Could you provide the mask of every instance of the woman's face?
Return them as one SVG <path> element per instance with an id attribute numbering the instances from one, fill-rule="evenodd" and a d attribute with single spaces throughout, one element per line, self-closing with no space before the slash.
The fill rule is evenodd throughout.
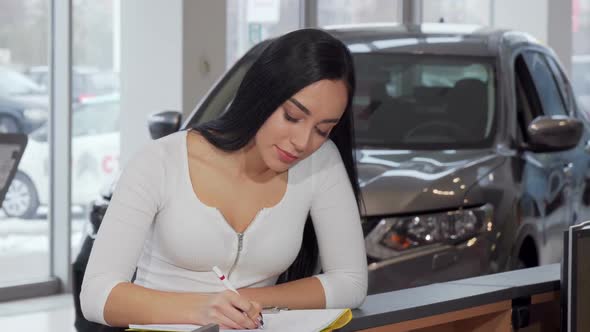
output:
<path id="1" fill-rule="evenodd" d="M 271 169 L 277 172 L 284 172 L 299 161 L 307 157 L 317 150 L 328 138 L 331 131 L 344 113 L 347 102 L 347 88 L 343 80 L 321 80 L 310 85 L 301 90 L 290 98 L 275 111 L 266 121 L 258 131 L 255 137 L 255 144 L 266 165 Z"/>

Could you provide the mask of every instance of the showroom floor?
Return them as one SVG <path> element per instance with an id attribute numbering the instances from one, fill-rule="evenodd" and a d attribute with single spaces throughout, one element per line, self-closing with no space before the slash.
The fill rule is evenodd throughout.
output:
<path id="1" fill-rule="evenodd" d="M 73 326 L 74 318 L 74 311 L 72 298 L 71 294 L 58 295 L 40 298 L 0 303 L 0 331 L 24 331 L 47 332 L 77 332 Z"/>

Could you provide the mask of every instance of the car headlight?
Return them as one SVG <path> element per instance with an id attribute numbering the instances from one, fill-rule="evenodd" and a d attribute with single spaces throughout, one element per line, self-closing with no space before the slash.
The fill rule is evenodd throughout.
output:
<path id="1" fill-rule="evenodd" d="M 383 259 L 397 256 L 408 250 L 435 244 L 455 244 L 465 241 L 486 231 L 491 231 L 492 225 L 492 208 L 489 204 L 477 208 L 457 210 L 441 213 L 418 215 L 403 217 L 382 218 L 374 229 L 367 235 L 366 240 L 367 253 L 372 257 Z"/>
<path id="2" fill-rule="evenodd" d="M 26 109 L 23 111 L 23 115 L 28 119 L 35 122 L 41 122 L 46 120 L 47 118 L 47 110 L 35 108 L 30 108 L 32 109 Z"/>

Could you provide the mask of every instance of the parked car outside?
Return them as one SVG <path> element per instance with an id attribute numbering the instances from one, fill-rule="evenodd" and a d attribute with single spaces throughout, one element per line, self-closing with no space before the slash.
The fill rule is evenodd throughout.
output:
<path id="1" fill-rule="evenodd" d="M 354 109 L 359 176 L 365 207 L 361 214 L 368 261 L 370 294 L 557 262 L 561 259 L 563 230 L 590 217 L 588 124 L 580 114 L 571 85 L 553 51 L 523 32 L 432 24 L 328 29 L 330 33 L 343 41 L 353 53 L 357 82 Z M 229 105 L 246 70 L 269 42 L 265 41 L 254 47 L 230 69 L 202 100 L 181 126 L 180 113 L 166 112 L 153 116 L 150 121 L 152 137 L 157 138 L 219 116 Z M 91 214 L 92 223 L 97 229 L 107 207 L 112 189 L 94 203 Z M 88 252 L 82 251 L 77 260 L 82 267 Z"/>
<path id="2" fill-rule="evenodd" d="M 75 107 L 72 118 L 72 204 L 86 209 L 99 191 L 106 181 L 112 180 L 118 169 L 119 143 L 119 95 L 110 95 L 86 100 Z M 29 141 L 14 179 L 9 188 L 2 206 L 6 216 L 14 218 L 31 219 L 36 217 L 40 206 L 47 206 L 49 199 L 49 150 L 47 124 L 30 134 Z"/>
<path id="3" fill-rule="evenodd" d="M 118 93 L 119 89 L 119 78 L 117 74 L 111 71 L 101 70 L 99 68 L 87 66 L 74 66 L 72 69 L 72 98 L 74 102 L 81 102 L 85 99 L 103 95 Z M 49 82 L 50 78 L 49 71 L 47 66 L 34 66 L 23 72 L 39 85 L 45 89 L 49 87 Z"/>
<path id="4" fill-rule="evenodd" d="M 29 133 L 39 127 L 46 122 L 48 115 L 49 98 L 44 89 L 22 74 L 7 67 L 0 66 L 0 132 L 5 133 Z"/>

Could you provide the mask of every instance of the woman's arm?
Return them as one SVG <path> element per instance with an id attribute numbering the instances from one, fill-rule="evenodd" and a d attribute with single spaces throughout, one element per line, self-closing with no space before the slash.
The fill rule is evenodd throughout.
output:
<path id="1" fill-rule="evenodd" d="M 322 309 L 326 307 L 325 296 L 323 287 L 320 281 L 315 277 L 309 277 L 298 280 L 289 282 L 274 286 L 257 288 L 244 288 L 239 290 L 240 294 L 245 297 L 260 304 L 264 307 L 276 306 L 279 307 L 286 307 L 292 309 Z"/>
<path id="2" fill-rule="evenodd" d="M 129 282 L 124 282 L 116 285 L 109 294 L 104 310 L 104 320 L 111 326 L 127 326 L 130 324 L 161 324 L 165 323 L 188 324 L 196 324 L 201 323 L 202 319 L 197 315 L 208 300 L 207 295 L 203 294 L 189 293 L 178 293 L 157 291 L 133 284 Z"/>
<path id="3" fill-rule="evenodd" d="M 321 264 L 323 273 L 316 276 L 322 284 L 325 294 L 327 308 L 358 308 L 363 302 L 367 295 L 368 283 L 368 271 L 364 237 L 362 229 L 358 205 L 348 176 L 337 147 L 329 140 L 321 147 L 325 149 L 314 167 L 314 189 L 310 213 L 317 237 Z"/>
<path id="4" fill-rule="evenodd" d="M 112 326 L 127 326 L 131 324 L 189 324 L 206 325 L 210 323 L 220 324 L 223 329 L 251 329 L 259 327 L 259 314 L 262 307 L 257 303 L 250 302 L 244 297 L 230 291 L 214 294 L 182 293 L 166 292 L 149 289 L 130 283 L 119 283 L 110 293 L 104 311 L 105 320 Z"/>
<path id="5" fill-rule="evenodd" d="M 164 183 L 166 176 L 163 152 L 156 142 L 151 142 L 127 163 L 118 181 L 94 243 L 85 273 L 80 296 L 81 309 L 86 319 L 103 324 L 107 324 L 103 313 L 112 313 L 126 310 L 116 302 L 106 302 L 112 290 L 119 284 L 129 283 L 133 275 L 146 238 L 150 231 L 154 218 L 163 204 L 165 197 Z M 127 310 L 141 310 L 142 306 L 132 308 Z M 114 321 L 120 322 L 122 320 L 115 317 Z"/>

